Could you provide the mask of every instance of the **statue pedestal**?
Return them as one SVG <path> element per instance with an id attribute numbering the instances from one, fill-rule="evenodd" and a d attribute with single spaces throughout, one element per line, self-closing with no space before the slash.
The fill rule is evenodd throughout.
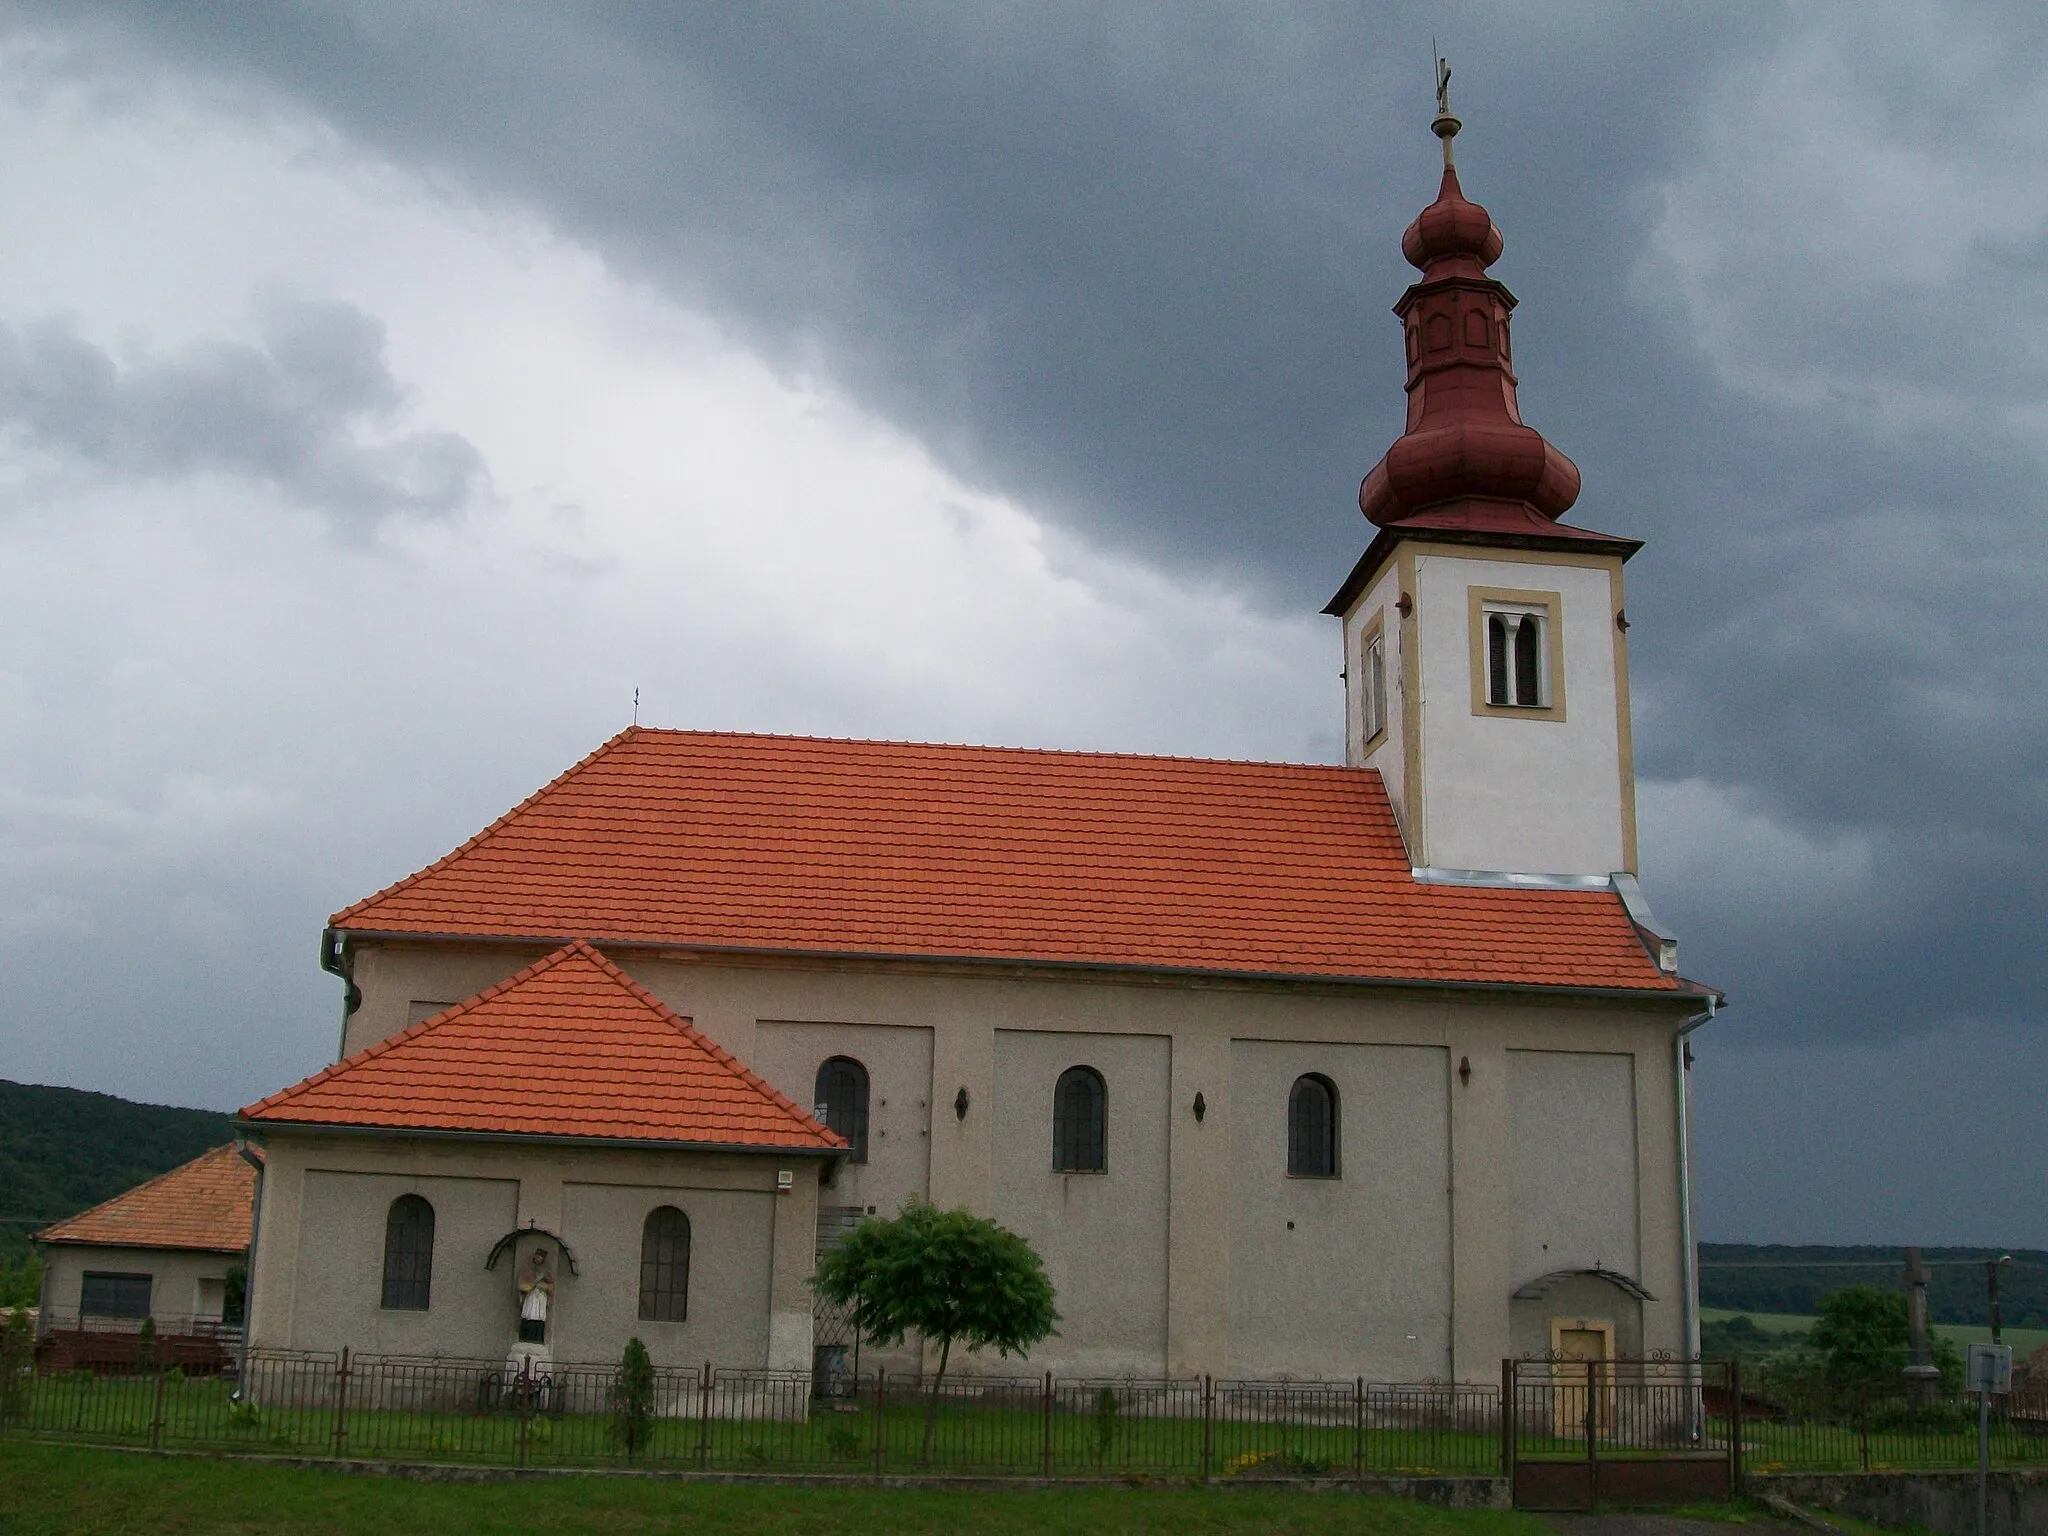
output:
<path id="1" fill-rule="evenodd" d="M 540 1342 L 517 1341 L 513 1344 L 506 1360 L 505 1375 L 508 1387 L 523 1375 L 537 1378 L 550 1374 L 554 1368 L 550 1345 Z"/>

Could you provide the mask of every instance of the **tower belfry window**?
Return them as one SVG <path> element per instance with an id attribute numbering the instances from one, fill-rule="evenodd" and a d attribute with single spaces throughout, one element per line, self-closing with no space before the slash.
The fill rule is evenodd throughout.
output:
<path id="1" fill-rule="evenodd" d="M 1376 618 L 1361 640 L 1358 671 L 1359 705 L 1362 739 L 1369 745 L 1387 729 L 1387 710 L 1385 644 L 1384 633 Z"/>
<path id="2" fill-rule="evenodd" d="M 1497 707 L 1540 709 L 1550 706 L 1548 651 L 1548 614 L 1533 609 L 1515 610 L 1489 608 L 1486 614 L 1485 646 L 1487 675 L 1487 703 Z"/>

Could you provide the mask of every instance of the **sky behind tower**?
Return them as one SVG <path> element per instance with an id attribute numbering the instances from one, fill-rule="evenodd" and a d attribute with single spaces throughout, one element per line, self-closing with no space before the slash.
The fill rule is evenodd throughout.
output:
<path id="1" fill-rule="evenodd" d="M 1452 57 L 1463 184 L 1505 231 L 1523 412 L 1585 472 L 1574 522 L 1648 541 L 1628 571 L 1645 882 L 1693 974 L 1729 989 L 1735 1006 L 1696 1043 L 1703 1235 L 1758 1240 L 2048 1243 L 2048 1036 L 2028 979 L 2048 916 L 2043 451 L 2048 448 L 2048 15 L 2035 5 L 1127 4 L 667 7 L 276 3 L 195 7 L 27 0 L 0 24 L 0 1076 L 232 1108 L 322 1065 L 338 1038 L 337 988 L 314 961 L 323 916 L 441 854 L 629 720 L 656 724 L 1330 761 L 1342 755 L 1335 629 L 1318 611 L 1367 540 L 1355 487 L 1401 426 L 1398 234 L 1435 191 L 1430 39 Z"/>

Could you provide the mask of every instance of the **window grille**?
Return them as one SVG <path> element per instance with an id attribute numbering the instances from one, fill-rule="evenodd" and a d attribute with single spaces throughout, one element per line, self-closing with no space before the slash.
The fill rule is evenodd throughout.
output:
<path id="1" fill-rule="evenodd" d="M 425 1310 L 429 1309 L 435 1224 L 435 1214 L 430 1202 L 415 1194 L 406 1194 L 393 1201 L 387 1216 L 383 1271 L 382 1308 L 396 1310 Z"/>
<path id="2" fill-rule="evenodd" d="M 1544 648 L 1545 616 L 1530 612 L 1494 612 L 1486 614 L 1486 642 L 1488 677 L 1487 703 L 1497 706 L 1540 708 L 1547 705 Z"/>
<path id="3" fill-rule="evenodd" d="M 687 1308 L 691 1233 L 687 1216 L 674 1206 L 661 1206 L 649 1213 L 644 1223 L 640 1271 L 638 1317 L 645 1321 L 681 1322 L 687 1319 Z"/>
<path id="4" fill-rule="evenodd" d="M 1106 1088 L 1102 1076 L 1090 1066 L 1075 1066 L 1064 1071 L 1056 1082 L 1053 1133 L 1055 1171 L 1100 1173 L 1106 1171 Z"/>
<path id="5" fill-rule="evenodd" d="M 869 1077 L 864 1065 L 848 1057 L 833 1057 L 821 1065 L 816 1076 L 814 1098 L 817 1116 L 833 1131 L 843 1137 L 851 1146 L 850 1162 L 865 1163 L 867 1159 L 869 1119 Z"/>
<path id="6" fill-rule="evenodd" d="M 153 1276 L 146 1273 L 85 1272 L 81 1282 L 80 1314 L 85 1317 L 117 1319 L 142 1318 L 151 1315 Z"/>
<path id="7" fill-rule="evenodd" d="M 1295 1079 L 1288 1102 L 1288 1174 L 1306 1177 L 1335 1177 L 1338 1172 L 1338 1139 L 1337 1094 L 1333 1082 L 1318 1074 L 1307 1074 Z"/>

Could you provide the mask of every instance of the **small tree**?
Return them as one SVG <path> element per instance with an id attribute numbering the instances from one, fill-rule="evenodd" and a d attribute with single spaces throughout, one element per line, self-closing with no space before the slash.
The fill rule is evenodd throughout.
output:
<path id="1" fill-rule="evenodd" d="M 1910 1325 L 1907 1298 L 1901 1293 L 1870 1286 L 1854 1286 L 1829 1293 L 1820 1300 L 1821 1315 L 1810 1332 L 1810 1343 L 1825 1361 L 1829 1386 L 1843 1400 L 1889 1396 L 1900 1391 L 1910 1354 Z M 1945 1387 L 1952 1391 L 1960 1379 L 1962 1360 L 1952 1341 L 1930 1330 L 1931 1363 L 1941 1369 Z"/>
<path id="2" fill-rule="evenodd" d="M 138 1370 L 146 1371 L 155 1369 L 158 1362 L 157 1330 L 152 1316 L 144 1316 L 138 1329 L 135 1359 Z"/>
<path id="3" fill-rule="evenodd" d="M 23 1416 L 26 1408 L 35 1352 L 34 1332 L 25 1307 L 15 1305 L 4 1328 L 0 1333 L 0 1424 L 10 1423 Z"/>
<path id="4" fill-rule="evenodd" d="M 612 1420 L 609 1429 L 610 1437 L 624 1452 L 629 1460 L 648 1444 L 652 1434 L 655 1391 L 654 1369 L 646 1347 L 637 1336 L 627 1341 L 611 1390 Z"/>
<path id="5" fill-rule="evenodd" d="M 1054 1290 L 1039 1258 L 1024 1239 L 986 1218 L 912 1199 L 894 1219 L 868 1218 L 819 1261 L 814 1287 L 828 1302 L 850 1308 L 851 1320 L 865 1338 L 884 1347 L 900 1344 L 909 1332 L 939 1344 L 939 1362 L 929 1390 L 922 1445 L 923 1461 L 931 1460 L 940 1391 L 956 1340 L 972 1350 L 993 1347 L 1001 1354 L 1023 1353 L 1055 1331 Z"/>

